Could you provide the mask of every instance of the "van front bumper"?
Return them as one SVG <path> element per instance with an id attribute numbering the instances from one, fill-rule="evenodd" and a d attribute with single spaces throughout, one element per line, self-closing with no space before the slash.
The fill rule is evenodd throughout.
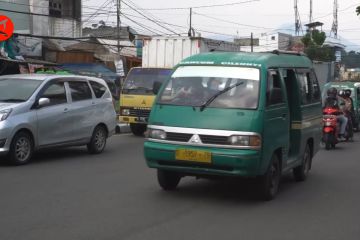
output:
<path id="1" fill-rule="evenodd" d="M 176 144 L 171 144 L 146 141 L 144 144 L 144 153 L 147 164 L 150 168 L 155 168 L 180 172 L 185 175 L 214 175 L 221 176 L 244 177 L 252 177 L 260 175 L 259 169 L 261 158 L 261 154 L 260 150 L 229 149 L 225 148 L 200 147 L 178 145 Z M 176 160 L 175 155 L 177 149 L 184 149 L 206 151 L 211 152 L 211 163 L 209 164 Z"/>

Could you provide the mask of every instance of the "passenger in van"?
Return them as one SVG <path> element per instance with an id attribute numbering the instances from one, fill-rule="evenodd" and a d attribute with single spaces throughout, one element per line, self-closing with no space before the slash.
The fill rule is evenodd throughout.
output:
<path id="1" fill-rule="evenodd" d="M 345 140 L 344 136 L 346 129 L 346 127 L 348 120 L 344 115 L 341 110 L 340 105 L 341 101 L 343 101 L 338 95 L 337 89 L 333 87 L 327 90 L 327 96 L 323 105 L 325 107 L 329 107 L 337 109 L 342 113 L 336 116 L 340 124 L 340 135 L 338 140 L 340 141 L 344 141 Z"/>
<path id="2" fill-rule="evenodd" d="M 217 78 L 211 78 L 207 83 L 207 94 L 208 96 L 206 97 L 211 97 L 215 94 L 220 91 L 220 86 L 222 82 Z"/>

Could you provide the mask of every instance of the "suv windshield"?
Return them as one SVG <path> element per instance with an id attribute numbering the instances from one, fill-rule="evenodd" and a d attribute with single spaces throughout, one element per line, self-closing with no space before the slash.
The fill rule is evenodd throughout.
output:
<path id="1" fill-rule="evenodd" d="M 180 66 L 173 74 L 160 96 L 158 103 L 163 104 L 190 106 L 204 106 L 204 104 L 209 107 L 220 108 L 233 108 L 256 109 L 258 104 L 259 92 L 260 73 L 259 69 L 254 68 L 242 67 L 205 66 L 204 66 Z"/>
<path id="2" fill-rule="evenodd" d="M 171 69 L 166 69 L 144 68 L 133 68 L 129 73 L 124 84 L 122 92 L 126 94 L 136 94 L 141 95 L 146 94 L 153 95 L 153 88 L 154 82 L 158 82 L 163 83 L 170 75 L 172 71 Z"/>
<path id="3" fill-rule="evenodd" d="M 43 81 L 37 80 L 22 79 L 4 78 L 0 78 L 0 102 L 22 102 L 27 101 L 42 82 Z"/>

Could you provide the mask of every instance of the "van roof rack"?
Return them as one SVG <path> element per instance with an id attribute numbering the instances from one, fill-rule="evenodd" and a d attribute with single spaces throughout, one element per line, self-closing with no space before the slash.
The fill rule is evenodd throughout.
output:
<path id="1" fill-rule="evenodd" d="M 303 53 L 294 51 L 288 51 L 278 50 L 274 50 L 269 52 L 277 55 L 283 54 L 292 55 L 303 56 L 307 56 Z"/>

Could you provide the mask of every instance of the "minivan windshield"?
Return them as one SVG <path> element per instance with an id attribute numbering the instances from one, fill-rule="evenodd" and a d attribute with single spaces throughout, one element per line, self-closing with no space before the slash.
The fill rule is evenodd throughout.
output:
<path id="1" fill-rule="evenodd" d="M 159 98 L 158 103 L 163 104 L 187 106 L 204 106 L 216 108 L 229 108 L 256 109 L 258 105 L 260 76 L 260 70 L 256 68 L 243 67 L 207 66 L 181 66 L 176 69 L 171 78 L 161 93 Z"/>
<path id="2" fill-rule="evenodd" d="M 129 73 L 125 81 L 124 86 L 122 92 L 126 94 L 142 95 L 145 94 L 153 95 L 153 88 L 154 82 L 158 82 L 163 83 L 170 75 L 172 71 L 171 69 L 151 68 L 133 68 Z"/>
<path id="3" fill-rule="evenodd" d="M 39 86 L 42 82 L 43 81 L 37 80 L 22 79 L 6 78 L 0 78 L 0 102 L 22 102 L 27 101 Z"/>

